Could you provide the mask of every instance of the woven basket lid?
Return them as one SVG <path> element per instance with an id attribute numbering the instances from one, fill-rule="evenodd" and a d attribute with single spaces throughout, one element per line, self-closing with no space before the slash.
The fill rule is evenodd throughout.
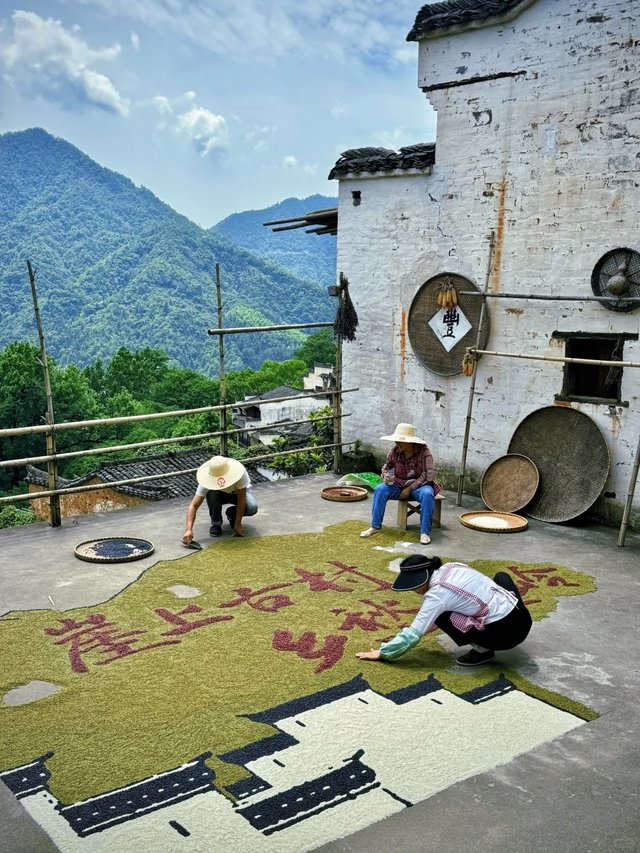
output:
<path id="1" fill-rule="evenodd" d="M 75 556 L 84 561 L 106 563 L 128 562 L 144 558 L 153 553 L 155 549 L 153 543 L 145 539 L 126 537 L 110 537 L 90 540 L 79 543 L 74 549 Z"/>
<path id="2" fill-rule="evenodd" d="M 363 500 L 367 498 L 368 492 L 367 488 L 361 486 L 347 485 L 337 486 L 326 487 L 321 490 L 321 497 L 327 500 L 342 502 L 351 502 Z"/>
<path id="3" fill-rule="evenodd" d="M 527 529 L 528 525 L 527 519 L 517 514 L 496 512 L 477 511 L 464 513 L 459 518 L 461 524 L 466 527 L 483 532 L 498 533 L 502 534 L 507 533 L 519 532 Z"/>
<path id="4" fill-rule="evenodd" d="M 534 497 L 539 485 L 539 472 L 534 462 L 529 458 L 521 454 L 508 454 L 497 459 L 488 466 L 482 478 L 480 487 L 482 499 L 489 509 L 500 512 L 516 512 L 526 506 Z"/>
<path id="5" fill-rule="evenodd" d="M 472 291 L 481 292 L 475 284 L 461 275 L 453 273 L 441 273 L 426 281 L 417 292 L 410 307 L 407 328 L 410 344 L 418 360 L 433 373 L 444 376 L 454 376 L 462 373 L 462 361 L 467 347 L 479 344 L 480 349 L 485 347 L 488 339 L 490 322 L 488 311 L 482 316 L 482 298 L 462 295 L 462 291 Z M 445 310 L 437 305 L 438 289 L 444 283 L 449 283 L 454 287 L 458 295 L 458 306 L 451 315 L 451 330 L 455 332 L 456 343 L 449 349 L 443 345 L 443 339 L 435 332 L 431 323 L 435 323 L 435 329 L 439 328 L 438 318 L 444 319 Z M 462 335 L 460 330 L 467 327 L 468 323 L 468 330 Z"/>
<path id="6" fill-rule="evenodd" d="M 508 448 L 509 453 L 519 453 L 525 455 L 535 463 L 540 475 L 540 483 L 537 493 L 526 509 L 527 514 L 534 518 L 549 522 L 563 522 L 577 518 L 591 507 L 603 490 L 609 473 L 610 465 L 609 449 L 602 433 L 596 423 L 586 415 L 572 407 L 550 406 L 532 412 L 516 428 Z"/>

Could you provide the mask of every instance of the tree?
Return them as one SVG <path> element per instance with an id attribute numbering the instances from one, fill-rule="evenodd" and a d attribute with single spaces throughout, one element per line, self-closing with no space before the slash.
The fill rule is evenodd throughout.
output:
<path id="1" fill-rule="evenodd" d="M 47 407 L 44 382 L 39 349 L 25 342 L 16 342 L 8 346 L 0 355 L 0 425 L 5 429 L 42 424 L 45 420 Z M 43 434 L 34 434 L 0 439 L 0 455 L 3 459 L 20 458 L 43 454 L 45 450 L 45 439 Z M 0 469 L 0 487 L 4 490 L 11 488 L 25 476 L 21 468 Z M 50 359 L 50 367 L 55 363 Z"/>
<path id="2" fill-rule="evenodd" d="M 320 331 L 309 335 L 302 346 L 295 353 L 295 358 L 303 360 L 310 370 L 317 364 L 326 364 L 335 365 L 336 357 L 336 345 L 334 340 L 333 333 L 330 329 L 324 329 Z"/>
<path id="3" fill-rule="evenodd" d="M 169 356 L 161 350 L 147 347 L 136 352 L 131 352 L 125 347 L 120 347 L 110 361 L 106 371 L 105 380 L 107 395 L 112 397 L 122 391 L 127 391 L 139 398 L 152 400 L 154 396 L 154 390 L 157 384 L 162 381 L 169 365 Z"/>

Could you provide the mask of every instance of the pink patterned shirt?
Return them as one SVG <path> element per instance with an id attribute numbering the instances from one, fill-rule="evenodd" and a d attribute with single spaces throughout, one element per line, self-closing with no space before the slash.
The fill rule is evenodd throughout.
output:
<path id="1" fill-rule="evenodd" d="M 435 496 L 441 491 L 441 487 L 434 481 L 433 457 L 428 447 L 422 444 L 414 444 L 415 451 L 409 458 L 405 457 L 395 445 L 388 454 L 381 473 L 384 481 L 386 471 L 393 471 L 395 476 L 395 484 L 402 488 L 410 482 L 415 489 L 427 484 L 433 486 Z"/>
<path id="2" fill-rule="evenodd" d="M 517 603 L 516 595 L 498 585 L 494 581 L 463 563 L 445 563 L 433 573 L 428 590 L 423 599 L 423 603 L 411 627 L 424 635 L 442 613 L 451 612 L 451 623 L 459 630 L 465 633 L 473 627 L 482 630 L 485 624 L 489 624 L 503 618 L 511 612 Z"/>

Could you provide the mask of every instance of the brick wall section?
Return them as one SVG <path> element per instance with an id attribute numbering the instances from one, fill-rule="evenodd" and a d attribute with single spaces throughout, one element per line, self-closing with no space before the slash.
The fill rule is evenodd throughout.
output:
<path id="1" fill-rule="evenodd" d="M 439 470 L 452 485 L 456 480 L 461 457 L 470 381 L 462 376 L 440 377 L 428 371 L 416 358 L 403 331 L 413 298 L 426 279 L 444 271 L 461 273 L 483 289 L 487 270 L 489 233 L 494 230 L 497 242 L 489 289 L 495 292 L 526 292 L 591 297 L 590 273 L 607 250 L 623 245 L 640 251 L 637 223 L 640 218 L 640 5 L 628 0 L 537 0 L 511 22 L 420 42 L 418 84 L 423 87 L 438 117 L 436 160 L 432 173 L 348 178 L 339 183 L 338 269 L 346 274 L 360 322 L 357 341 L 345 345 L 344 386 L 361 388 L 348 402 L 353 415 L 344 423 L 345 438 L 361 438 L 381 454 L 389 448 L 376 440 L 400 421 L 413 422 L 432 447 Z M 479 361 L 466 482 L 472 489 L 490 462 L 506 452 L 513 430 L 526 414 L 552 403 L 562 387 L 563 365 L 486 357 Z M 488 300 L 491 328 L 488 350 L 563 355 L 565 345 L 550 340 L 552 332 L 639 333 L 640 310 L 625 314 L 611 311 L 596 303 Z M 599 502 L 600 512 L 616 520 L 626 499 L 640 427 L 640 369 L 624 369 L 622 396 L 629 408 L 572 403 L 598 423 L 608 443 L 613 461 L 606 489 L 617 497 Z M 640 342 L 625 343 L 624 359 L 640 363 Z M 640 491 L 636 490 L 632 524 L 639 523 Z M 351 192 L 360 190 L 361 205 L 353 206 Z"/>
<path id="2" fill-rule="evenodd" d="M 121 493 L 112 488 L 106 487 L 103 489 L 60 496 L 60 502 L 61 518 L 67 518 L 92 513 L 103 512 L 132 507 L 150 503 L 152 502 L 134 496 Z M 38 520 L 50 521 L 50 507 L 49 498 L 39 498 L 31 501 L 31 506 Z M 37 492 L 43 489 L 39 486 L 29 484 L 29 492 Z M 91 485 L 99 483 L 99 479 L 94 479 L 87 480 L 86 485 Z"/>

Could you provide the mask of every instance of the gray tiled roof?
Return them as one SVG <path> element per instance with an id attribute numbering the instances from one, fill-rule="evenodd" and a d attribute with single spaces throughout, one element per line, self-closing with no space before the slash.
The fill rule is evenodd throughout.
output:
<path id="1" fill-rule="evenodd" d="M 100 463 L 97 470 L 86 476 L 72 480 L 58 479 L 59 489 L 85 484 L 90 480 L 96 478 L 106 484 L 128 479 L 193 469 L 198 468 L 212 456 L 212 448 L 206 447 L 179 451 L 171 451 L 161 455 L 132 459 L 114 460 Z M 119 492 L 148 500 L 160 500 L 168 498 L 193 496 L 197 485 L 195 473 L 185 473 L 184 475 L 121 486 L 113 487 Z M 48 473 L 27 465 L 26 482 L 48 488 Z M 252 482 L 262 482 L 266 478 L 250 468 L 245 463 Z"/>
<path id="2" fill-rule="evenodd" d="M 337 178 L 351 174 L 388 172 L 398 170 L 422 170 L 433 165 L 435 161 L 435 143 L 424 143 L 401 148 L 397 151 L 391 149 L 368 147 L 347 150 L 343 152 L 328 176 L 329 179 Z"/>
<path id="3" fill-rule="evenodd" d="M 519 7 L 523 9 L 535 0 L 444 0 L 423 6 L 418 13 L 413 27 L 407 36 L 407 41 L 417 41 L 435 31 L 455 26 L 463 26 L 468 24 L 476 26 L 490 18 L 503 18 L 519 11 Z"/>
<path id="4" fill-rule="evenodd" d="M 303 394 L 304 392 L 287 385 L 282 385 L 264 392 L 260 394 L 247 397 L 245 402 L 262 401 L 266 401 L 283 397 L 289 397 Z"/>

